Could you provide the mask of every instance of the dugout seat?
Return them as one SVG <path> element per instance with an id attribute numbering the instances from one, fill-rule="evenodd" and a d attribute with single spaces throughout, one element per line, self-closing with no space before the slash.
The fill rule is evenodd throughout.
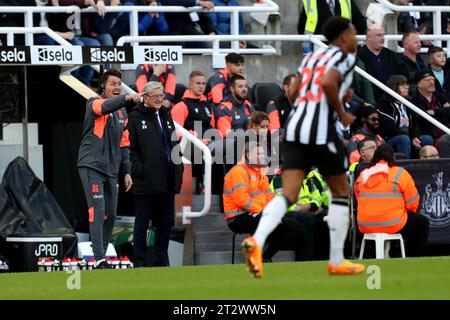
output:
<path id="1" fill-rule="evenodd" d="M 186 89 L 186 86 L 183 84 L 181 84 L 177 83 L 176 85 L 174 97 L 173 103 L 174 105 L 180 101 L 181 100 Z"/>
<path id="2" fill-rule="evenodd" d="M 274 83 L 255 83 L 251 89 L 251 95 L 252 95 L 251 99 L 254 103 L 255 109 L 266 112 L 266 108 L 267 104 L 271 99 L 275 99 L 282 95 L 283 91 L 278 84 Z"/>

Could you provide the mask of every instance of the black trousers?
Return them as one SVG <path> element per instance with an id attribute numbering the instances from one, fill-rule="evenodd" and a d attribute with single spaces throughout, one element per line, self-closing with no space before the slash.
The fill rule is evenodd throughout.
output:
<path id="1" fill-rule="evenodd" d="M 405 240 L 405 247 L 406 255 L 410 257 L 418 257 L 426 255 L 426 248 L 429 232 L 429 222 L 427 218 L 423 215 L 417 213 L 407 212 L 408 217 L 407 221 L 405 225 L 399 232 Z"/>
<path id="2" fill-rule="evenodd" d="M 146 196 L 136 196 L 136 210 L 134 230 L 134 265 L 137 267 L 150 266 L 149 257 L 146 256 L 147 252 L 147 247 L 146 236 L 150 220 L 152 221 L 152 225 L 155 229 L 155 258 L 152 266 L 169 266 L 168 250 L 171 227 L 173 226 L 175 213 L 175 198 L 174 194 L 168 193 Z"/>
<path id="3" fill-rule="evenodd" d="M 300 246 L 297 252 L 297 261 L 305 261 L 314 259 L 315 233 L 315 214 L 311 212 L 302 212 L 304 213 L 296 212 L 289 212 L 284 216 L 286 217 L 294 219 L 298 222 L 301 229 L 300 236 Z"/>
<path id="4" fill-rule="evenodd" d="M 271 260 L 274 255 L 280 250 L 287 249 L 291 249 L 296 251 L 296 258 L 299 256 L 298 251 L 301 251 L 301 247 L 302 229 L 301 225 L 294 219 L 288 217 L 284 217 L 278 226 L 269 236 L 266 242 L 266 245 L 263 251 L 263 260 Z M 244 213 L 233 218 L 227 221 L 228 222 L 228 226 L 232 232 L 239 234 L 252 234 L 255 232 L 261 218 L 261 214 L 254 216 L 248 213 Z"/>

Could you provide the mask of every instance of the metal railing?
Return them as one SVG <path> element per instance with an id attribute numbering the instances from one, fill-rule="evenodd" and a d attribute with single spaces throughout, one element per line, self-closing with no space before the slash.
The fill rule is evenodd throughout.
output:
<path id="1" fill-rule="evenodd" d="M 355 66 L 355 71 L 368 80 L 387 93 L 404 104 L 409 108 L 434 125 L 445 132 L 446 134 L 450 134 L 450 128 L 447 127 L 440 122 L 435 119 L 430 115 L 403 97 L 381 82 L 372 76 L 368 73 L 357 66 Z M 311 35 L 311 41 L 315 44 L 319 46 L 325 47 L 328 46 L 318 39 Z M 447 36 L 449 41 L 450 40 L 450 36 Z"/>
<path id="2" fill-rule="evenodd" d="M 378 3 L 395 12 L 431 12 L 433 16 L 433 33 L 436 35 L 440 35 L 442 32 L 441 24 L 442 22 L 441 16 L 442 12 L 450 12 L 450 6 L 419 6 L 399 5 L 395 5 L 387 0 L 376 0 Z M 441 41 L 438 40 L 436 43 L 437 46 L 441 46 Z"/>
<path id="3" fill-rule="evenodd" d="M 130 13 L 130 36 L 139 36 L 138 28 L 139 22 L 139 13 L 160 12 L 172 13 L 191 12 L 212 12 L 216 13 L 223 12 L 230 12 L 231 35 L 239 35 L 239 13 L 252 13 L 256 12 L 267 13 L 278 13 L 279 8 L 277 4 L 270 0 L 265 0 L 264 5 L 258 4 L 251 6 L 216 6 L 211 10 L 206 10 L 198 6 L 193 7 L 173 6 L 106 6 L 106 13 Z M 74 30 L 81 30 L 81 13 L 91 13 L 96 12 L 94 8 L 90 7 L 81 9 L 76 6 L 48 7 L 25 7 L 16 6 L 4 7 L 0 6 L 0 13 L 20 13 L 24 14 L 25 27 L 33 27 L 33 14 L 38 13 L 73 13 L 74 15 L 71 24 Z M 32 34 L 26 36 L 25 45 L 34 45 Z M 239 41 L 233 41 L 230 48 L 235 51 L 239 49 Z M 256 49 L 251 53 L 258 53 Z"/>
<path id="4" fill-rule="evenodd" d="M 320 40 L 325 40 L 324 36 L 310 35 L 220 35 L 218 36 L 183 36 L 183 41 L 214 41 L 214 48 L 218 51 L 218 45 L 220 41 L 239 41 L 243 40 L 250 41 L 312 41 L 315 45 L 322 46 L 326 45 Z M 191 212 L 187 210 L 183 212 L 183 222 L 190 218 L 203 216 L 208 212 L 211 204 L 211 168 L 212 160 L 210 150 L 198 139 L 192 135 L 178 124 L 175 123 L 176 129 L 188 140 L 203 151 L 203 157 L 205 161 L 205 200 L 203 208 L 198 212 Z M 450 135 L 450 129 L 448 128 L 428 114 L 405 99 L 366 72 L 355 66 L 356 73 L 357 72 L 384 91 L 403 103 L 409 108 L 446 133 Z M 142 37 L 124 37 L 119 40 L 120 44 L 132 42 L 138 43 L 140 41 L 156 41 L 157 38 L 159 42 L 171 41 L 175 38 L 158 36 L 148 37 Z M 450 35 L 419 35 L 422 40 L 434 40 L 439 39 L 444 40 L 450 43 Z M 130 88 L 123 83 L 123 90 L 128 93 L 136 93 Z M 396 35 L 386 36 L 386 39 L 398 40 L 401 36 Z M 14 31 L 29 32 L 33 32 L 28 28 L 18 28 Z M 72 69 L 64 69 L 61 75 L 68 76 Z M 364 40 L 366 36 L 358 36 L 358 40 Z M 0 28 L 0 32 L 7 33 L 7 30 Z M 43 30 L 49 32 L 44 28 L 36 30 Z M 49 35 L 54 35 L 50 31 Z M 72 87 L 76 90 L 76 85 Z M 176 37 L 179 41 L 180 37 Z"/>

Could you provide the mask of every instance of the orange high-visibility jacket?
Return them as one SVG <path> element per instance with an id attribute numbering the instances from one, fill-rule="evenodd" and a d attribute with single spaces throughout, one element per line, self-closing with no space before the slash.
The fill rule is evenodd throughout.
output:
<path id="1" fill-rule="evenodd" d="M 244 164 L 237 164 L 228 172 L 224 179 L 224 187 L 223 200 L 225 215 L 225 219 L 229 219 L 246 212 L 251 213 L 260 213 L 268 202 L 274 198 L 274 194 L 271 190 L 267 176 L 263 173 L 261 169 Z"/>
<path id="2" fill-rule="evenodd" d="M 420 198 L 413 179 L 409 173 L 403 168 L 396 166 L 389 167 L 385 161 L 380 161 L 375 166 L 365 169 L 360 175 L 354 186 L 355 193 L 358 205 L 357 215 L 357 219 L 359 230 L 363 233 L 396 233 L 402 229 L 406 223 L 407 219 L 407 211 L 416 212 L 418 207 Z"/>

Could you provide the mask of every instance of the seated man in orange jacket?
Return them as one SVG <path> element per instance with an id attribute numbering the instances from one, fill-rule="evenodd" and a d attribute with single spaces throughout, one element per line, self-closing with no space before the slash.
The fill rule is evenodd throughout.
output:
<path id="1" fill-rule="evenodd" d="M 223 199 L 225 218 L 231 231 L 239 234 L 246 233 L 253 234 L 257 228 L 261 215 L 262 210 L 266 205 L 274 196 L 269 184 L 267 176 L 262 172 L 261 167 L 266 163 L 264 149 L 255 142 L 252 141 L 245 144 L 244 155 L 245 159 L 245 163 L 240 163 L 234 166 L 227 174 L 224 181 L 224 190 Z M 265 249 L 263 255 L 263 260 L 270 261 L 277 251 L 288 248 L 300 252 L 298 248 L 300 244 L 302 228 L 298 221 L 292 218 L 284 217 L 281 224 L 270 235 Z"/>
<path id="2" fill-rule="evenodd" d="M 429 232 L 429 223 L 426 217 L 416 213 L 419 203 L 420 197 L 411 175 L 403 168 L 396 166 L 393 148 L 388 144 L 383 144 L 378 147 L 368 168 L 361 173 L 354 187 L 358 204 L 357 219 L 359 230 L 363 233 L 400 233 L 406 241 L 406 255 L 411 256 L 424 256 Z"/>

